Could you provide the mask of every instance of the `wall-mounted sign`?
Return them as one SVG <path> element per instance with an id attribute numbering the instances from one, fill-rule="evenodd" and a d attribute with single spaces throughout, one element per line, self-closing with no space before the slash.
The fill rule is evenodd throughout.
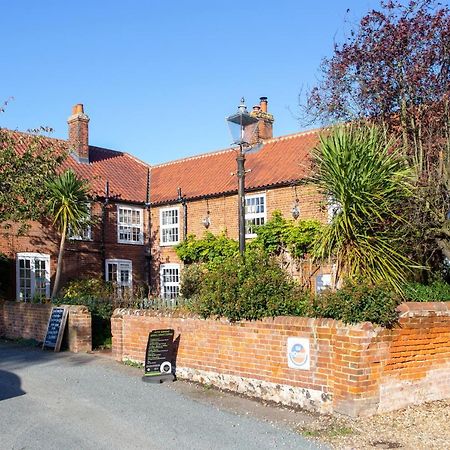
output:
<path id="1" fill-rule="evenodd" d="M 305 338 L 293 337 L 289 337 L 287 340 L 287 353 L 288 367 L 296 369 L 310 370 L 310 348 L 309 339 Z"/>
<path id="2" fill-rule="evenodd" d="M 61 343 L 66 323 L 68 312 L 68 308 L 63 306 L 61 307 L 54 307 L 52 308 L 48 324 L 47 331 L 46 335 L 44 340 L 43 347 L 53 348 L 55 352 L 60 350 Z"/>

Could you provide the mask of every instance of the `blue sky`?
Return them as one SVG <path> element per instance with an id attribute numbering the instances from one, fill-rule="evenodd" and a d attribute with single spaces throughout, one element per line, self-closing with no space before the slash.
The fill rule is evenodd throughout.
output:
<path id="1" fill-rule="evenodd" d="M 269 98 L 269 110 L 275 117 L 274 136 L 293 133 L 303 129 L 298 120 L 298 96 L 301 91 L 314 84 L 322 58 L 331 55 L 334 40 L 343 41 L 348 31 L 369 9 L 378 6 L 378 0 L 317 0 L 237 2 L 201 1 L 91 1 L 79 0 L 75 2 L 19 0 L 2 2 L 2 69 L 0 73 L 0 101 L 13 97 L 0 119 L 0 126 L 24 131 L 42 125 L 54 128 L 53 137 L 67 137 L 67 120 L 73 104 L 83 103 L 90 118 L 90 144 L 129 152 L 148 163 L 156 163 L 228 147 L 231 141 L 225 120 L 226 116 L 235 112 L 240 99 L 244 94 L 249 110 L 262 95 Z"/>

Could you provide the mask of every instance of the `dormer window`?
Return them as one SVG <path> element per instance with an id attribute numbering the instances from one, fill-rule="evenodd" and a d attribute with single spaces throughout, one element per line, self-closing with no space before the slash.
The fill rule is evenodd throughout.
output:
<path id="1" fill-rule="evenodd" d="M 118 243 L 131 244 L 143 244 L 143 209 L 129 206 L 118 205 L 117 214 L 117 223 Z"/>

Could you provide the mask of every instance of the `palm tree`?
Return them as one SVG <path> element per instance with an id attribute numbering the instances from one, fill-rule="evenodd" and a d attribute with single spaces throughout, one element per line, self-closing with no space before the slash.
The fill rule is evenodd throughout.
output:
<path id="1" fill-rule="evenodd" d="M 341 279 L 348 279 L 354 281 L 362 279 L 372 283 L 387 282 L 399 292 L 407 274 L 414 266 L 402 249 L 400 226 L 403 222 L 401 210 L 412 194 L 411 180 L 412 172 L 382 131 L 375 126 L 364 126 L 348 125 L 335 128 L 327 135 L 321 137 L 320 144 L 314 151 L 315 174 L 313 180 L 334 206 L 334 216 L 322 234 L 318 236 L 315 247 L 316 257 L 323 260 L 331 257 L 336 265 L 335 288 Z"/>
<path id="2" fill-rule="evenodd" d="M 69 169 L 46 183 L 48 194 L 47 207 L 49 215 L 60 232 L 61 236 L 55 280 L 51 296 L 52 299 L 57 294 L 59 287 L 65 243 L 69 228 L 74 234 L 78 233 L 89 224 L 90 218 L 90 214 L 88 202 L 89 185 L 86 180 L 78 178 L 74 172 Z"/>

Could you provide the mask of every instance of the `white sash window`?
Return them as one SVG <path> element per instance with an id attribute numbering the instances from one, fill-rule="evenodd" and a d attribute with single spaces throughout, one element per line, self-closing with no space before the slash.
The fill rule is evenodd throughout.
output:
<path id="1" fill-rule="evenodd" d="M 50 256 L 45 254 L 35 253 L 18 253 L 16 256 L 16 294 L 17 300 L 29 302 L 35 299 L 41 300 L 50 297 Z"/>

